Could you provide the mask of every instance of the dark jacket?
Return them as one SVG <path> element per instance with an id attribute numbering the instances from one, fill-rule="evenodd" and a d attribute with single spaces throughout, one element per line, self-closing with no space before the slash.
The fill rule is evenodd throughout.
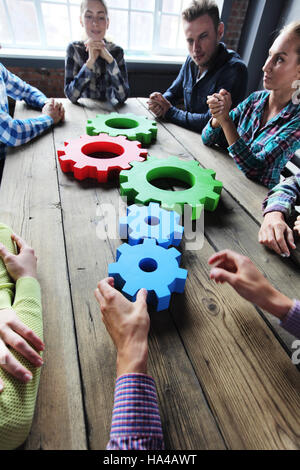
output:
<path id="1" fill-rule="evenodd" d="M 178 76 L 169 89 L 164 93 L 164 97 L 171 102 L 173 106 L 169 109 L 165 116 L 168 121 L 198 132 L 201 132 L 211 117 L 207 102 L 207 96 L 220 91 L 223 88 L 231 93 L 233 103 L 232 108 L 236 107 L 245 97 L 247 87 L 248 75 L 247 67 L 238 54 L 232 50 L 228 50 L 224 44 L 220 43 L 217 55 L 211 66 L 206 74 L 201 80 L 197 82 L 199 68 L 189 55 Z M 185 111 L 176 108 L 175 105 L 184 98 Z"/>

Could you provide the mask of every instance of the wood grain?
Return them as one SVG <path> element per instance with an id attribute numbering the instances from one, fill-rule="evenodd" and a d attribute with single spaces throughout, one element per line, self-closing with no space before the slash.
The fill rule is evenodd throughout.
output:
<path id="1" fill-rule="evenodd" d="M 9 225 L 34 247 L 38 260 L 38 275 L 42 290 L 44 337 L 46 346 L 35 417 L 31 433 L 26 445 L 26 449 L 86 449 L 86 443 L 81 386 L 69 283 L 66 261 L 60 202 L 57 180 L 52 131 L 50 131 L 24 146 L 11 151 L 6 160 L 0 194 L 0 207 L 1 221 Z M 18 102 L 15 112 L 15 117 L 21 119 L 34 115 L 35 111 L 29 110 L 22 104 Z"/>

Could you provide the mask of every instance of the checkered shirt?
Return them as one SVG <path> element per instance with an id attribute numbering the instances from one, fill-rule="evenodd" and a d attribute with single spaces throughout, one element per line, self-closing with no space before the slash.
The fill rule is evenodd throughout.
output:
<path id="1" fill-rule="evenodd" d="M 23 144 L 34 138 L 52 125 L 53 121 L 50 116 L 44 115 L 36 118 L 21 120 L 14 119 L 9 115 L 8 96 L 16 100 L 23 100 L 29 105 L 41 109 L 47 101 L 46 96 L 37 89 L 31 86 L 10 72 L 0 63 L 0 160 L 5 157 L 6 146 L 18 146 Z"/>
<path id="2" fill-rule="evenodd" d="M 300 105 L 293 104 L 292 101 L 277 115 L 268 122 L 262 128 L 261 125 L 265 107 L 269 97 L 269 92 L 265 91 L 260 91 L 252 94 L 229 113 L 236 126 L 240 137 L 233 145 L 229 146 L 223 132 L 222 128 L 213 129 L 210 122 L 207 125 L 203 131 L 202 136 L 203 142 L 207 145 L 212 145 L 216 144 L 223 148 L 227 148 L 230 155 L 234 160 L 239 168 L 245 173 L 248 178 L 255 180 L 270 188 L 274 187 L 280 180 L 280 175 L 287 162 L 291 159 L 300 146 Z"/>
<path id="3" fill-rule="evenodd" d="M 99 57 L 95 63 L 92 70 L 87 67 L 88 54 L 83 41 L 77 41 L 70 44 L 67 49 L 65 68 L 65 95 L 75 104 L 80 97 L 107 101 L 114 105 L 120 103 L 124 103 L 129 95 L 129 86 L 126 65 L 124 59 L 124 53 L 122 48 L 110 42 L 105 41 L 107 49 L 114 59 L 112 63 L 108 64 L 105 60 Z"/>

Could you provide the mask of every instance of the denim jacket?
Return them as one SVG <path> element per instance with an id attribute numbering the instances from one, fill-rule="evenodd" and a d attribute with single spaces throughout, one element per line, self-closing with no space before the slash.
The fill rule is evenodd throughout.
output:
<path id="1" fill-rule="evenodd" d="M 244 98 L 246 93 L 248 76 L 247 67 L 236 52 L 227 49 L 223 43 L 220 43 L 217 54 L 211 66 L 203 77 L 198 81 L 199 68 L 189 55 L 178 76 L 169 89 L 164 93 L 164 97 L 171 102 L 172 106 L 168 111 L 165 116 L 167 120 L 173 123 L 200 133 L 211 117 L 207 102 L 207 96 L 220 91 L 223 87 L 232 94 L 233 107 L 236 107 Z M 178 109 L 175 105 L 184 98 L 185 111 Z"/>

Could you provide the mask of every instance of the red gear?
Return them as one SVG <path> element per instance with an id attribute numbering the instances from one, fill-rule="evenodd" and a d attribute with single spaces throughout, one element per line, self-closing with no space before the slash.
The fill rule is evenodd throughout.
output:
<path id="1" fill-rule="evenodd" d="M 112 137 L 105 134 L 101 134 L 97 136 L 91 136 L 85 135 L 73 141 L 64 143 L 66 150 L 58 150 L 58 156 L 61 168 L 63 172 L 73 172 L 76 179 L 81 180 L 88 178 L 93 178 L 102 183 L 107 182 L 109 174 L 113 171 L 118 173 L 122 170 L 126 170 L 131 169 L 130 162 L 134 161 L 143 162 L 147 157 L 148 151 L 141 148 L 141 143 L 137 141 L 129 141 L 125 136 Z M 117 157 L 107 158 L 96 158 L 89 155 L 98 152 L 107 152 L 117 154 Z"/>

